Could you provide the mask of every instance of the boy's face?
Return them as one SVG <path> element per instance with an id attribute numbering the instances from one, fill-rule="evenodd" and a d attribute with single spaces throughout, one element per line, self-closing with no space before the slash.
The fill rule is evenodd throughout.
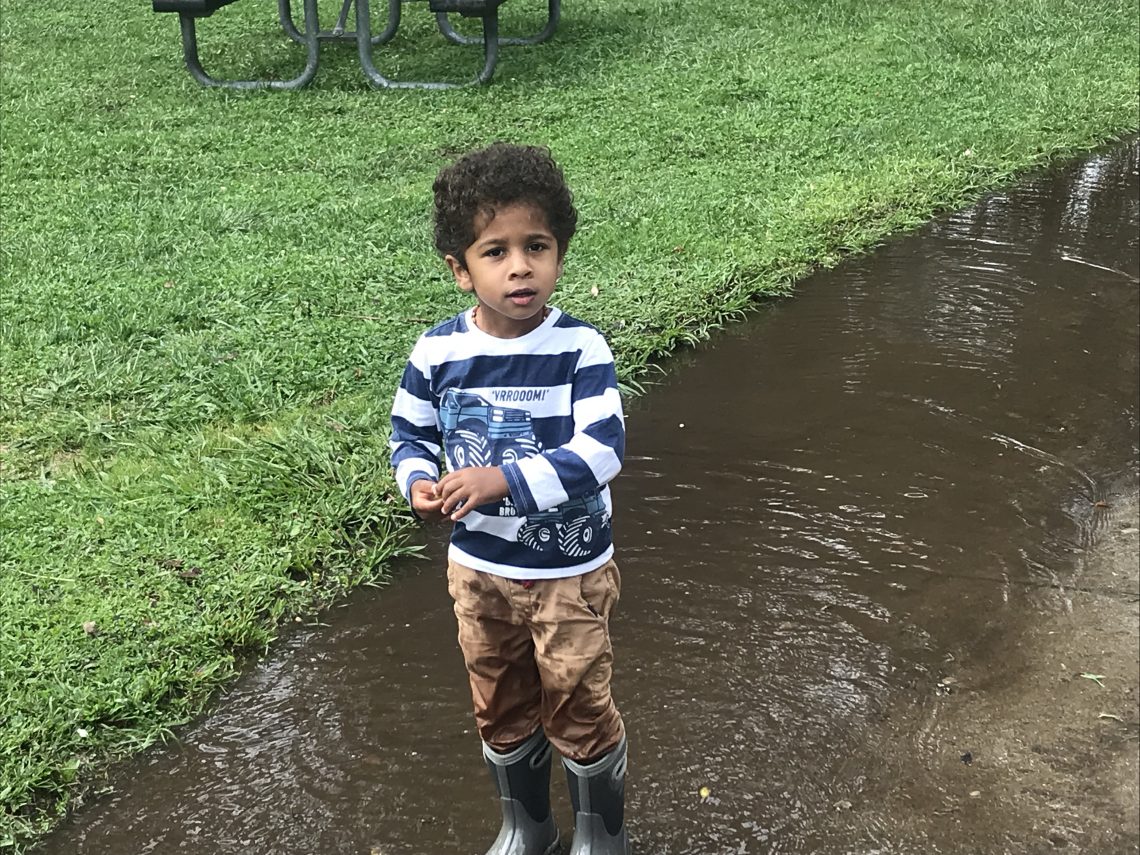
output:
<path id="1" fill-rule="evenodd" d="M 511 338 L 526 334 L 542 324 L 547 304 L 563 271 L 558 245 L 541 210 L 532 204 L 518 203 L 497 208 L 493 217 L 477 216 L 475 224 L 475 239 L 465 252 L 466 268 L 452 255 L 445 258 L 461 290 L 474 293 L 478 302 L 477 324 L 482 330 L 498 337 Z"/>

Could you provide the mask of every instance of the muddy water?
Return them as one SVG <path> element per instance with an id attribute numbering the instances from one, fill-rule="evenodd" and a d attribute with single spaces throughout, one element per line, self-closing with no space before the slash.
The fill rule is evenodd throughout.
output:
<path id="1" fill-rule="evenodd" d="M 615 690 L 631 735 L 630 825 L 641 855 L 959 851 L 856 811 L 838 833 L 835 815 L 882 781 L 867 781 L 866 733 L 891 721 L 892 710 L 936 703 L 950 662 L 1011 656 L 1002 639 L 1041 614 L 1062 611 L 1081 578 L 1082 554 L 1114 520 L 1114 493 L 1135 488 L 1138 456 L 1138 176 L 1140 149 L 1135 142 L 1036 180 L 803 283 L 794 299 L 768 306 L 706 347 L 672 360 L 662 384 L 630 405 L 628 466 L 615 486 L 615 532 L 624 579 L 623 601 L 613 629 L 618 658 Z M 40 849 L 41 853 L 483 853 L 498 823 L 469 715 L 469 702 L 440 563 L 442 543 L 431 543 L 428 561 L 405 565 L 390 589 L 364 592 L 286 639 L 173 747 L 152 752 L 113 777 L 114 790 L 73 818 Z M 918 738 L 913 760 L 895 758 L 895 768 L 921 768 L 950 747 Z M 1009 829 L 994 829 L 994 851 L 1011 851 Z M 561 779 L 555 778 L 556 810 L 568 817 Z"/>

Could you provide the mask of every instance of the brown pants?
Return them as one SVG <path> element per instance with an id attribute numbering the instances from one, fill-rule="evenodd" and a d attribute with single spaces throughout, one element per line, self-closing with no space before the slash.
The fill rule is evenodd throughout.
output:
<path id="1" fill-rule="evenodd" d="M 509 579 L 477 571 L 449 561 L 448 583 L 458 621 L 459 642 L 469 675 L 477 726 L 482 739 L 497 751 L 509 750 L 542 727 L 555 748 L 564 756 L 579 762 L 600 756 L 617 745 L 624 733 L 624 725 L 610 695 L 613 656 L 607 620 L 620 595 L 620 574 L 612 560 L 592 572 L 568 578 L 535 581 L 530 587 Z"/>

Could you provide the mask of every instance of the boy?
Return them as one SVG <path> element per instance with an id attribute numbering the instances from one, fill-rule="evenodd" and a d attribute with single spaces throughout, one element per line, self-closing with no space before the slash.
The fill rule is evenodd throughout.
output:
<path id="1" fill-rule="evenodd" d="M 399 486 L 420 519 L 453 521 L 447 574 L 485 758 L 499 794 L 503 820 L 499 835 L 486 855 L 550 855 L 560 848 L 549 799 L 551 744 L 562 755 L 575 814 L 573 855 L 624 855 L 629 851 L 624 819 L 625 727 L 609 693 L 613 657 L 607 621 L 620 593 L 620 576 L 612 557 L 609 481 L 617 475 L 624 455 L 624 421 L 611 351 L 599 331 L 549 305 L 578 216 L 561 172 L 545 149 L 499 143 L 465 156 L 440 172 L 435 183 L 435 243 L 462 291 L 475 295 L 474 307 L 424 333 L 414 347 L 393 405 L 392 460 Z M 439 478 L 441 447 L 450 472 Z"/>

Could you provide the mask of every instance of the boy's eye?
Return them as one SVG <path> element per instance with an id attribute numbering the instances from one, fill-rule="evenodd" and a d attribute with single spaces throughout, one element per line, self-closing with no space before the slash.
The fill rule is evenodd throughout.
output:
<path id="1" fill-rule="evenodd" d="M 499 247 L 495 247 L 486 251 L 484 254 L 485 257 L 498 257 L 504 253 L 503 248 Z"/>
<path id="2" fill-rule="evenodd" d="M 529 250 L 533 252 L 538 252 L 548 249 L 548 244 L 540 242 L 535 242 L 530 245 Z"/>

